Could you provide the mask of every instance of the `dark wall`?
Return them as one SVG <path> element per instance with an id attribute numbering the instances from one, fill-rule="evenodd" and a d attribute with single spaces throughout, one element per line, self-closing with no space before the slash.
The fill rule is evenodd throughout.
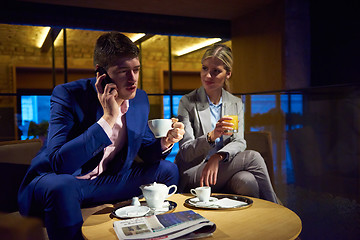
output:
<path id="1" fill-rule="evenodd" d="M 310 3 L 311 37 L 311 86 L 319 86 L 358 83 L 360 82 L 360 63 L 359 59 L 360 53 L 360 1 L 356 0 L 329 1 L 327 0 L 312 0 Z"/>
<path id="2" fill-rule="evenodd" d="M 15 123 L 15 116 L 14 109 L 11 107 L 1 107 L 0 110 L 0 141 L 6 141 L 13 140 L 15 139 L 15 135 L 16 133 L 14 127 L 16 125 L 12 124 Z"/>

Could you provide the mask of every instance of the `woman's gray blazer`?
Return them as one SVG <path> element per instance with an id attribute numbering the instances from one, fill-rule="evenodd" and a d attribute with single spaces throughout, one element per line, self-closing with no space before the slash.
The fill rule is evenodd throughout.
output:
<path id="1" fill-rule="evenodd" d="M 207 133 L 213 130 L 211 125 L 210 110 L 205 90 L 203 87 L 201 87 L 183 96 L 180 101 L 178 111 L 178 117 L 185 127 L 185 133 L 183 138 L 179 143 L 180 148 L 175 160 L 175 161 L 179 168 L 180 174 L 181 175 L 188 169 L 193 167 L 205 161 L 205 159 L 210 149 L 214 147 L 207 142 Z M 229 154 L 227 159 L 231 159 L 239 152 L 246 150 L 246 142 L 244 138 L 244 111 L 243 104 L 241 99 L 231 94 L 222 88 L 222 111 L 221 116 L 228 115 L 234 115 L 229 111 L 233 110 L 237 112 L 239 123 L 239 131 L 230 136 L 223 135 L 223 147 L 217 152 L 223 152 Z M 180 185 L 186 184 L 185 182 Z"/>

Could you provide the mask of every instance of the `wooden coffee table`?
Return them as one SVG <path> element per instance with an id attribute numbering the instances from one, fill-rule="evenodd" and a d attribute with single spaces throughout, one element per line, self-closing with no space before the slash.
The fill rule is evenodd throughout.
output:
<path id="1" fill-rule="evenodd" d="M 278 240 L 285 239 L 296 239 L 302 230 L 302 224 L 300 218 L 291 210 L 283 206 L 264 200 L 248 197 L 253 200 L 253 205 L 245 209 L 231 210 L 218 210 L 196 209 L 192 208 L 192 210 L 200 214 L 204 217 L 215 223 L 217 227 L 216 230 L 210 238 L 219 239 L 242 239 L 246 240 L 270 239 Z M 89 240 L 106 239 L 118 239 L 113 229 L 113 222 L 120 220 L 116 218 L 111 218 L 111 212 L 115 209 L 112 207 L 108 207 L 95 213 L 86 219 L 83 225 L 82 230 L 84 238 Z M 175 194 L 168 199 L 177 203 L 176 211 L 185 211 L 190 209 L 184 206 L 185 200 L 193 196 L 189 194 Z"/>

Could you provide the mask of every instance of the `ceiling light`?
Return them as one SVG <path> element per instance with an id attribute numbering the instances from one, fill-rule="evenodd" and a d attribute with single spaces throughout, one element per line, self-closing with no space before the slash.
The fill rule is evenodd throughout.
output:
<path id="1" fill-rule="evenodd" d="M 52 46 L 59 34 L 61 30 L 61 28 L 51 27 L 47 34 L 47 35 L 41 47 L 41 52 L 47 52 Z"/>
<path id="2" fill-rule="evenodd" d="M 63 40 L 63 36 L 62 38 L 63 34 L 63 29 L 61 29 L 61 30 L 56 38 L 54 42 L 54 46 L 58 46 L 62 43 L 61 40 Z"/>
<path id="3" fill-rule="evenodd" d="M 131 39 L 134 43 L 135 42 L 140 39 L 146 35 L 145 33 L 141 33 L 137 34 L 135 36 L 131 37 Z"/>
<path id="4" fill-rule="evenodd" d="M 194 45 L 190 47 L 182 49 L 182 50 L 176 52 L 175 55 L 177 56 L 181 56 L 186 54 L 200 49 L 210 45 L 221 41 L 223 39 L 219 38 L 212 38 L 200 43 Z"/>
<path id="5" fill-rule="evenodd" d="M 39 33 L 39 37 L 37 43 L 37 47 L 40 48 L 41 48 L 51 28 L 49 27 L 45 27 L 41 29 Z"/>

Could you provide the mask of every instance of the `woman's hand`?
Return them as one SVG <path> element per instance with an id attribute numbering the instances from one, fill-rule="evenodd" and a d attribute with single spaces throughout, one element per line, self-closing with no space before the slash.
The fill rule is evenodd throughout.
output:
<path id="1" fill-rule="evenodd" d="M 217 181 L 217 177 L 219 165 L 219 162 L 224 159 L 224 155 L 220 154 L 221 153 L 216 153 L 210 157 L 203 170 L 202 173 L 200 181 L 200 186 L 206 186 L 215 185 Z"/>
<path id="2" fill-rule="evenodd" d="M 119 106 L 117 102 L 116 101 L 117 96 L 118 98 L 118 93 L 116 84 L 112 83 L 106 84 L 104 89 L 103 89 L 101 84 L 104 79 L 105 79 L 106 75 L 104 74 L 100 76 L 99 77 L 99 73 L 97 73 L 95 86 L 97 90 L 97 93 L 99 101 L 103 109 L 104 114 L 103 117 L 109 124 L 112 128 L 113 127 L 117 118 L 119 114 Z"/>
<path id="3" fill-rule="evenodd" d="M 232 120 L 232 118 L 230 117 L 221 117 L 216 124 L 216 126 L 214 130 L 210 132 L 210 137 L 212 142 L 216 141 L 215 140 L 223 135 L 230 135 L 234 134 L 232 132 L 228 132 L 228 130 L 232 130 L 233 123 L 227 122 L 224 120 Z"/>

